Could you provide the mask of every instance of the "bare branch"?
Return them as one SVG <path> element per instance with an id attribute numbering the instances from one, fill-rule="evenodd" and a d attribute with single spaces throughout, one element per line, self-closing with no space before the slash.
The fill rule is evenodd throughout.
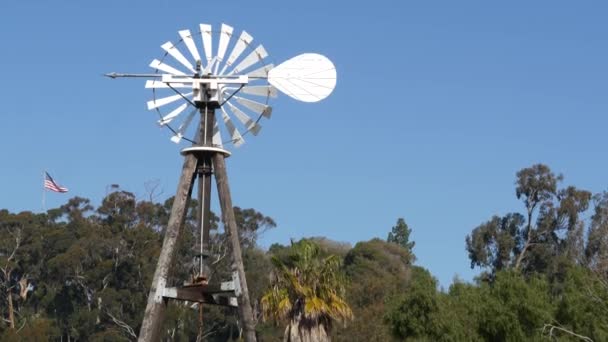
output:
<path id="1" fill-rule="evenodd" d="M 134 331 L 128 324 L 123 321 L 120 320 L 114 316 L 107 310 L 106 309 L 106 313 L 118 327 L 124 329 L 127 334 L 137 340 L 137 336 Z"/>
<path id="2" fill-rule="evenodd" d="M 574 332 L 564 328 L 550 324 L 544 324 L 542 331 L 542 335 L 544 336 L 545 334 L 550 338 L 556 339 L 557 337 L 554 336 L 554 330 L 558 330 L 562 332 L 570 335 L 580 339 L 587 342 L 592 342 L 594 341 L 590 338 L 586 336 L 581 335 L 574 333 Z"/>
<path id="3" fill-rule="evenodd" d="M 6 268 L 8 268 L 8 264 L 14 257 L 16 253 L 20 246 L 21 240 L 21 236 L 22 230 L 20 226 L 14 233 L 9 231 L 11 235 L 15 238 L 16 243 L 14 248 L 11 254 L 8 258 L 7 260 L 7 264 Z"/>
<path id="4" fill-rule="evenodd" d="M 219 249 L 219 253 L 215 255 L 215 259 L 212 263 L 212 265 L 215 265 L 225 258 L 227 254 L 227 248 L 224 247 L 226 246 L 220 245 Z"/>
<path id="5" fill-rule="evenodd" d="M 144 187 L 149 201 L 153 202 L 165 192 L 162 188 L 159 192 L 158 189 L 161 183 L 160 179 L 154 179 L 147 181 L 144 183 Z"/>
<path id="6" fill-rule="evenodd" d="M 18 332 L 21 331 L 24 327 L 27 321 L 27 319 L 24 319 L 24 321 L 20 328 L 16 330 L 16 333 L 20 333 Z"/>
<path id="7" fill-rule="evenodd" d="M 227 327 L 227 324 L 226 324 L 219 326 L 220 325 L 215 325 L 211 328 L 209 330 L 205 331 L 201 337 L 201 341 L 202 340 L 210 336 Z"/>
<path id="8" fill-rule="evenodd" d="M 107 287 L 109 284 L 109 278 L 112 274 L 113 273 L 108 273 L 102 280 L 102 286 L 103 286 L 101 291 L 103 292 Z"/>

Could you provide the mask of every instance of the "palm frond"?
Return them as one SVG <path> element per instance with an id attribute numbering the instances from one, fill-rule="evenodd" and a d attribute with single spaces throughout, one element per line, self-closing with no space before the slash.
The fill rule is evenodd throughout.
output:
<path id="1" fill-rule="evenodd" d="M 345 283 L 345 278 L 341 271 L 341 259 L 334 255 L 321 258 L 320 247 L 310 240 L 302 240 L 296 243 L 292 242 L 290 254 L 282 259 L 275 256 L 272 260 L 274 277 L 271 288 L 265 293 L 261 300 L 264 320 L 273 319 L 279 321 L 291 321 L 305 318 L 319 323 L 330 319 L 342 322 L 352 319 L 352 311 L 344 299 Z"/>

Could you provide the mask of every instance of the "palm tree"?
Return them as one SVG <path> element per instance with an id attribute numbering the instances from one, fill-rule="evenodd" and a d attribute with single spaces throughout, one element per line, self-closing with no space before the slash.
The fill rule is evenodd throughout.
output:
<path id="1" fill-rule="evenodd" d="M 340 259 L 334 255 L 325 257 L 321 256 L 319 246 L 313 242 L 306 240 L 292 244 L 287 258 L 280 259 L 274 255 L 272 259 L 274 267 L 273 277 L 270 288 L 261 299 L 264 320 L 272 319 L 287 324 L 284 335 L 284 342 L 321 342 L 330 340 L 329 333 L 334 321 L 345 323 L 353 318 L 351 309 L 344 299 L 344 278 L 340 269 Z"/>

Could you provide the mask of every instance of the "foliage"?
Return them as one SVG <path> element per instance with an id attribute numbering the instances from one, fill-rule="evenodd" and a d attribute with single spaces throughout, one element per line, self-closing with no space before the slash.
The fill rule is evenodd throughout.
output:
<path id="1" fill-rule="evenodd" d="M 537 164 L 516 173 L 516 196 L 523 201 L 525 213 L 510 213 L 504 216 L 495 216 L 489 221 L 475 228 L 466 238 L 466 245 L 472 267 L 478 266 L 488 270 L 493 274 L 501 270 L 511 268 L 529 273 L 542 273 L 557 277 L 565 265 L 582 262 L 584 255 L 584 224 L 579 216 L 588 209 L 592 193 L 570 186 L 558 190 L 558 183 L 563 180 L 563 176 L 554 174 L 547 165 Z"/>
<path id="2" fill-rule="evenodd" d="M 437 314 L 439 311 L 439 306 L 438 295 L 436 290 L 437 282 L 427 270 L 419 267 L 414 267 L 412 271 L 412 279 L 405 292 L 392 300 L 391 306 L 385 318 L 389 325 L 394 336 L 400 339 L 407 339 L 405 338 L 436 340 L 441 337 L 440 333 L 442 329 L 437 319 Z"/>
<path id="3" fill-rule="evenodd" d="M 608 192 L 604 192 L 594 197 L 595 203 L 595 209 L 588 232 L 588 242 L 585 249 L 585 256 L 590 268 L 604 276 L 608 276 Z"/>
<path id="4" fill-rule="evenodd" d="M 510 267 L 514 258 L 520 253 L 519 234 L 522 230 L 525 223 L 523 215 L 516 213 L 508 214 L 503 217 L 495 216 L 489 221 L 481 225 L 474 229 L 472 234 L 465 239 L 471 262 L 471 267 L 478 266 L 491 269 L 495 272 Z"/>
<path id="5" fill-rule="evenodd" d="M 595 272 L 580 266 L 575 266 L 568 269 L 564 280 L 556 291 L 560 299 L 555 317 L 555 321 L 559 326 L 564 327 L 571 331 L 581 332 L 590 338 L 596 341 L 603 341 L 608 340 L 608 283 L 605 278 L 599 277 Z"/>
<path id="6" fill-rule="evenodd" d="M 551 321 L 553 308 L 549 294 L 549 287 L 545 278 L 533 277 L 527 280 L 520 274 L 514 271 L 503 271 L 498 273 L 494 282 L 490 285 L 486 284 L 481 287 L 488 286 L 487 290 L 482 292 L 484 304 L 482 308 L 478 329 L 479 333 L 485 340 L 498 341 L 519 341 L 536 339 L 540 338 L 540 328 L 546 323 Z"/>
<path id="7" fill-rule="evenodd" d="M 337 327 L 333 338 L 338 341 L 352 341 L 358 339 L 368 341 L 387 341 L 392 338 L 388 326 L 384 323 L 383 318 L 389 299 L 405 290 L 411 276 L 411 265 L 413 257 L 409 251 L 399 245 L 383 241 L 379 239 L 373 239 L 366 242 L 359 242 L 345 256 L 343 268 L 348 280 L 346 287 L 347 291 L 347 301 L 351 305 L 354 315 L 354 321 L 346 327 Z"/>
<path id="8" fill-rule="evenodd" d="M 259 234 L 276 226 L 274 220 L 253 209 L 234 207 L 259 341 L 291 340 L 384 341 L 603 341 L 608 339 L 608 191 L 597 194 L 571 186 L 562 186 L 563 178 L 544 165 L 535 164 L 516 173 L 515 195 L 523 204 L 522 211 L 495 215 L 472 230 L 465 240 L 472 267 L 479 267 L 484 271 L 472 284 L 455 279 L 447 290 L 440 290 L 431 272 L 414 264 L 412 231 L 400 217 L 385 241 L 377 238 L 350 245 L 320 236 L 304 239 L 286 246 L 274 244 L 266 251 L 258 245 Z M 0 211 L 0 341 L 109 341 L 134 340 L 139 331 L 149 289 L 173 201 L 171 197 L 162 203 L 137 199 L 135 195 L 115 185 L 96 208 L 87 198 L 76 197 L 45 213 Z M 162 340 L 183 341 L 237 341 L 240 337 L 241 325 L 235 309 L 203 305 L 204 327 L 199 337 L 198 308 L 192 304 L 171 301 L 166 311 Z M 197 202 L 191 200 L 179 241 L 175 265 L 169 278 L 169 285 L 180 285 L 198 272 L 199 229 L 197 223 Z M 212 285 L 230 279 L 232 274 L 231 251 L 218 217 L 212 214 L 211 255 L 207 260 Z"/>
<path id="9" fill-rule="evenodd" d="M 112 340 L 134 340 L 141 323 L 151 281 L 162 242 L 162 234 L 167 223 L 172 202 L 171 197 L 163 204 L 137 200 L 133 194 L 114 186 L 96 209 L 88 199 L 77 197 L 69 199 L 66 204 L 42 214 L 27 212 L 15 214 L 0 209 L 0 309 L 4 319 L 0 326 L 0 340 Z M 172 284 L 180 284 L 189 279 L 192 274 L 194 249 L 196 239 L 196 201 L 192 200 L 181 235 L 176 265 L 171 276 Z M 196 337 L 198 328 L 197 311 L 182 303 L 171 303 L 165 319 L 165 336 L 175 340 L 190 340 Z M 217 337 L 222 342 L 229 336 L 239 337 L 235 311 L 208 307 L 206 311 L 214 319 L 206 324 L 207 340 Z M 248 236 L 257 236 L 257 230 L 275 226 L 273 220 L 252 209 L 234 208 L 239 213 L 237 224 L 246 228 Z M 220 263 L 215 268 L 217 280 L 230 279 L 230 262 Z M 270 269 L 270 260 L 262 253 L 262 261 L 247 260 L 256 268 L 265 261 Z M 220 245 L 226 239 L 221 231 L 213 236 Z M 255 249 L 255 238 L 246 241 Z M 215 228 L 217 228 L 217 217 L 213 215 Z M 259 289 L 265 282 L 256 281 Z M 262 290 L 257 289 L 258 297 Z"/>

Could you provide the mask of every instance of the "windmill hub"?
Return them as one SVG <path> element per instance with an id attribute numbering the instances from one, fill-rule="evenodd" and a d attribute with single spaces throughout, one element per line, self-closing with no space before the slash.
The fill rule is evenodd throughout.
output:
<path id="1" fill-rule="evenodd" d="M 200 77 L 195 76 L 177 75 L 171 75 L 165 74 L 161 76 L 161 82 L 168 84 L 178 84 L 183 87 L 191 87 L 192 91 L 192 98 L 195 103 L 222 103 L 222 94 L 232 86 L 238 86 L 237 89 L 243 87 L 249 83 L 249 79 L 247 75 L 233 76 L 204 75 Z"/>

